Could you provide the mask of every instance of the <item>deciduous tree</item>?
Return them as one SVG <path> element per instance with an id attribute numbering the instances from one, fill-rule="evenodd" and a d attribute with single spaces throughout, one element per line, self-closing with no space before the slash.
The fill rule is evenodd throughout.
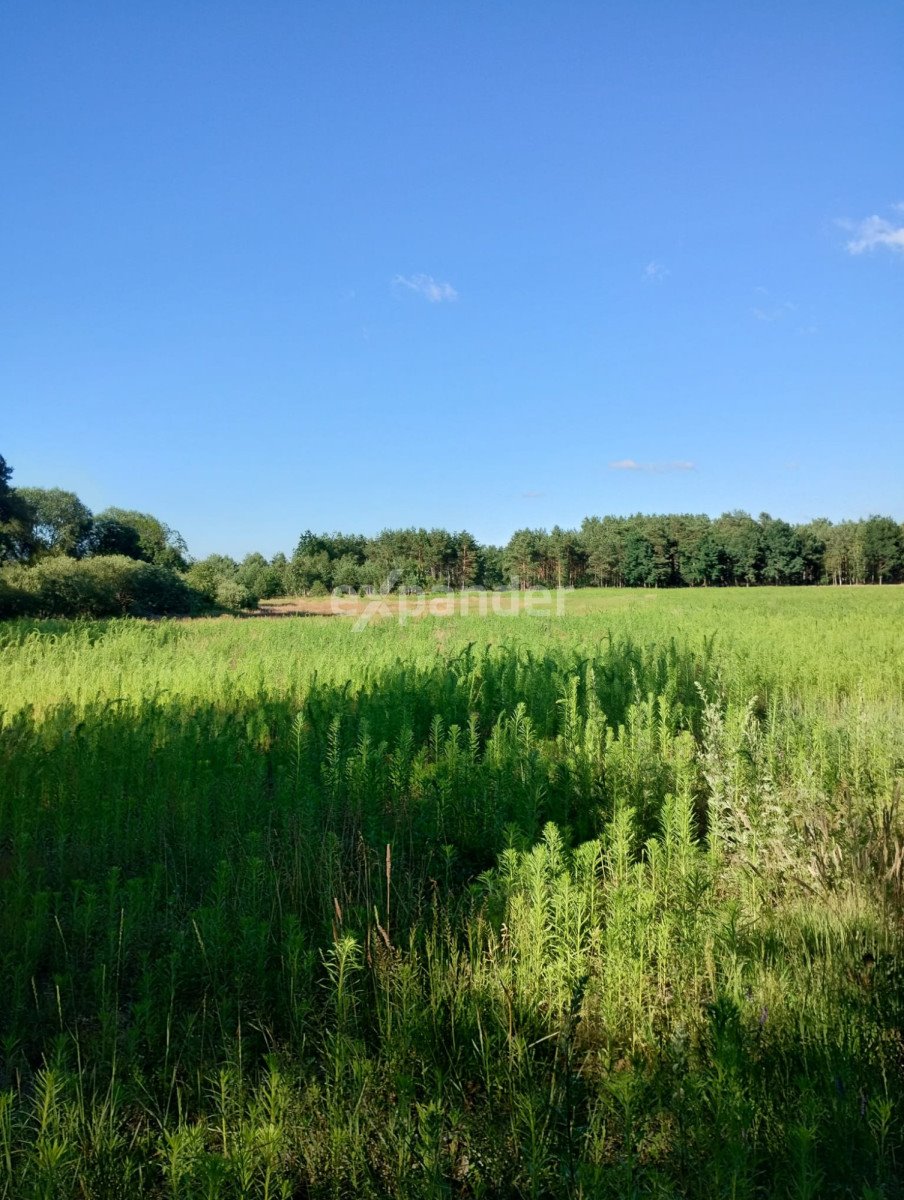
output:
<path id="1" fill-rule="evenodd" d="M 36 550 L 40 554 L 63 555 L 79 559 L 88 549 L 92 524 L 92 514 L 75 493 L 58 488 L 29 487 L 18 489 L 18 495 L 27 507 Z"/>

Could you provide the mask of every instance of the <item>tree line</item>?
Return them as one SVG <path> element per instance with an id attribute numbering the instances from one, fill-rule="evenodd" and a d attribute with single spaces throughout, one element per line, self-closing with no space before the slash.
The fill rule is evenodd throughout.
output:
<path id="1" fill-rule="evenodd" d="M 889 583 L 904 580 L 904 527 L 889 517 L 878 516 L 835 523 L 823 518 L 795 526 L 765 513 L 756 518 L 739 510 L 716 517 L 682 514 L 587 517 L 578 529 L 519 529 L 504 546 L 481 545 L 470 533 L 418 528 L 385 531 L 372 539 L 360 535 L 303 533 L 291 558 L 249 555 L 240 566 L 240 573 L 261 595 L 384 586 L 421 590 L 470 587 L 661 587 Z"/>
<path id="2" fill-rule="evenodd" d="M 904 581 L 904 527 L 888 515 L 835 523 L 823 518 L 796 525 L 764 513 L 756 517 L 739 510 L 718 516 L 682 514 L 586 517 L 578 529 L 518 529 L 504 546 L 482 544 L 467 531 L 415 528 L 385 530 L 377 535 L 303 532 L 291 555 L 250 553 L 241 561 L 219 553 L 193 560 L 181 535 L 153 515 L 114 507 L 95 514 L 72 492 L 57 488 L 14 488 L 11 469 L 0 455 L 0 611 L 48 614 L 196 611 L 213 606 L 228 609 L 253 607 L 259 599 L 287 595 L 327 595 L 333 591 L 430 590 L 521 587 L 678 587 L 890 583 Z"/>

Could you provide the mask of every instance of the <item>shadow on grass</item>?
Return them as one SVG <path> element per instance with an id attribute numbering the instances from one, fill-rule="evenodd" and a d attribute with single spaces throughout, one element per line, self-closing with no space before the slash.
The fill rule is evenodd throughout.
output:
<path id="1" fill-rule="evenodd" d="M 443 1190 L 482 1194 L 763 1194 L 826 1195 L 865 1185 L 888 1188 L 899 1135 L 901 999 L 894 954 L 865 969 L 861 945 L 842 927 L 824 944 L 820 977 L 797 929 L 777 927 L 767 911 L 742 946 L 723 934 L 738 917 L 742 883 L 716 866 L 701 839 L 699 777 L 687 764 L 702 734 L 703 696 L 714 691 L 713 663 L 669 649 L 652 651 L 606 645 L 593 660 L 472 647 L 426 671 L 397 666 L 352 686 L 312 685 L 301 709 L 273 697 L 227 704 L 117 701 L 18 716 L 0 736 L 4 789 L 0 881 L 6 1080 L 28 1104 L 36 1065 L 52 1058 L 102 1096 L 116 1064 L 165 1127 L 176 1107 L 200 1120 L 211 1113 L 210 1080 L 223 1068 L 257 1083 L 276 1053 L 310 1135 L 349 1147 L 322 1175 L 323 1187 L 381 1192 L 392 1157 Z M 787 990 L 778 1013 L 761 999 L 783 955 Z M 311 1188 L 314 1168 L 297 1151 L 292 1187 Z M 688 822 L 665 816 L 683 791 Z M 620 836 L 628 850 L 623 870 L 614 866 Z M 603 836 L 590 858 L 577 847 Z"/>

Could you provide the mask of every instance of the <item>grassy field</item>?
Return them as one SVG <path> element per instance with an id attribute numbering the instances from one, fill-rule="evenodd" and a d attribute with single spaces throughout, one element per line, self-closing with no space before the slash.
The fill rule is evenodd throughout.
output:
<path id="1" fill-rule="evenodd" d="M 0 625 L 0 1198 L 441 1197 L 900 1197 L 904 1090 L 904 588 L 590 592 L 568 594 L 564 614 L 426 615 L 400 623 L 390 606 L 362 629 L 355 617 L 85 623 L 23 622 Z"/>

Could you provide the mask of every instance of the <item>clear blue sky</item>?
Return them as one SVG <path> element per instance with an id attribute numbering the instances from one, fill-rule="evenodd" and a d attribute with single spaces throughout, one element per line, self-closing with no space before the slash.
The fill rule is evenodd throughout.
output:
<path id="1" fill-rule="evenodd" d="M 20 484 L 70 487 L 96 510 L 111 504 L 151 511 L 183 531 L 193 553 L 291 550 L 303 527 L 375 532 L 385 525 L 439 524 L 502 541 L 519 525 L 576 525 L 585 514 L 762 508 L 792 520 L 904 512 L 904 6 L 896 2 L 467 2 L 350 3 L 345 0 L 74 3 L 8 0 L 0 10 L 0 447 Z"/>

